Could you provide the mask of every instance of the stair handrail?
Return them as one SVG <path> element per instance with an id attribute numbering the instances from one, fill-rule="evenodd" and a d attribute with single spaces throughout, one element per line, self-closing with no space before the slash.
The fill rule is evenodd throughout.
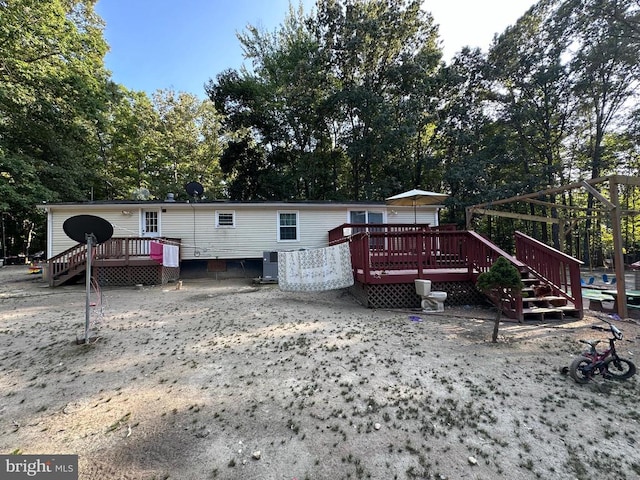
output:
<path id="1" fill-rule="evenodd" d="M 55 286 L 55 280 L 66 273 L 73 271 L 86 264 L 86 245 L 82 244 L 77 244 L 54 256 L 47 260 L 48 270 L 47 274 L 48 278 L 49 286 Z"/>
<path id="2" fill-rule="evenodd" d="M 475 231 L 469 230 L 468 234 L 470 238 L 468 250 L 468 258 L 469 272 L 476 281 L 480 273 L 489 271 L 494 262 L 500 257 L 503 257 L 516 267 L 521 274 L 525 274 L 528 270 L 528 266 L 524 263 L 514 256 L 508 253 Z M 498 304 L 491 299 L 495 306 L 500 309 L 508 316 L 513 316 L 521 323 L 524 319 L 522 294 L 509 291 L 505 299 L 506 301 Z"/>
<path id="3" fill-rule="evenodd" d="M 550 285 L 556 294 L 566 298 L 572 302 L 582 318 L 584 308 L 580 278 L 580 267 L 583 262 L 517 230 L 514 235 L 516 244 L 516 256 L 529 266 L 530 271 L 537 277 Z"/>
<path id="4" fill-rule="evenodd" d="M 483 236 L 474 231 L 470 230 L 467 232 L 471 239 L 468 251 L 469 261 L 469 267 L 476 278 L 481 273 L 488 271 L 496 260 L 502 256 L 517 268 L 520 272 L 524 273 L 527 268 L 527 264 L 519 260 L 519 259 L 503 250 L 499 247 Z"/>

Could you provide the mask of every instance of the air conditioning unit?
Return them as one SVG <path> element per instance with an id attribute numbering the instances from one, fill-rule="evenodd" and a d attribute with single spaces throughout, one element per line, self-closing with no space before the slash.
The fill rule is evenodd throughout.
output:
<path id="1" fill-rule="evenodd" d="M 268 279 L 277 280 L 278 276 L 278 252 L 276 251 L 268 252 L 270 251 L 263 251 L 263 278 Z"/>

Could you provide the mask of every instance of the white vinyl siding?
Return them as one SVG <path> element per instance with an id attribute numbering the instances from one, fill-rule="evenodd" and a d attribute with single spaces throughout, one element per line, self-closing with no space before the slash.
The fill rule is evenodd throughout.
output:
<path id="1" fill-rule="evenodd" d="M 391 223 L 414 223 L 413 207 L 389 207 L 374 205 L 355 206 L 347 204 L 322 204 L 297 205 L 290 209 L 288 205 L 239 203 L 228 209 L 219 204 L 193 203 L 175 203 L 149 204 L 132 204 L 96 205 L 91 204 L 63 205 L 49 205 L 51 225 L 47 227 L 51 235 L 49 239 L 49 255 L 54 256 L 77 244 L 64 235 L 62 227 L 64 220 L 74 215 L 85 214 L 97 215 L 112 223 L 115 237 L 140 237 L 142 210 L 158 210 L 162 237 L 181 239 L 181 260 L 231 259 L 262 258 L 263 251 L 283 251 L 295 249 L 310 249 L 324 247 L 328 245 L 328 231 L 350 221 L 350 211 L 385 211 L 385 220 Z M 279 241 L 280 230 L 279 213 L 296 213 L 296 241 Z M 423 207 L 418 210 L 418 222 L 437 225 L 436 210 Z M 235 227 L 218 228 L 216 212 L 224 213 L 233 212 Z"/>
<path id="2" fill-rule="evenodd" d="M 52 257 L 61 253 L 68 249 L 77 245 L 78 243 L 68 238 L 63 229 L 63 224 L 66 219 L 76 215 L 87 214 L 98 216 L 106 220 L 111 223 L 114 229 L 113 237 L 138 237 L 140 228 L 139 209 L 134 209 L 130 207 L 124 208 L 118 206 L 110 207 L 102 207 L 98 209 L 84 209 L 60 207 L 60 210 L 56 209 L 52 211 L 49 217 L 52 223 L 48 228 L 51 235 L 48 247 L 48 256 Z"/>

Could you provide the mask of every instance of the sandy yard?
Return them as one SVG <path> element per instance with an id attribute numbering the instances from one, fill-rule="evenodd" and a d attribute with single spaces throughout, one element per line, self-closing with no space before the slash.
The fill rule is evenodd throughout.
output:
<path id="1" fill-rule="evenodd" d="M 499 344 L 490 344 L 493 311 L 479 308 L 448 308 L 443 315 L 428 315 L 408 310 L 381 311 L 362 308 L 345 290 L 311 294 L 281 292 L 275 285 L 255 286 L 247 280 L 185 279 L 181 289 L 173 285 L 136 288 L 112 288 L 103 290 L 103 315 L 94 314 L 99 338 L 92 345 L 77 345 L 76 336 L 83 337 L 85 300 L 83 284 L 51 289 L 24 267 L 0 267 L 0 454 L 79 453 L 80 480 L 219 479 L 540 479 L 640 479 L 640 375 L 624 382 L 599 379 L 584 386 L 559 373 L 581 349 L 578 338 L 607 338 L 605 334 L 588 329 L 598 318 L 524 324 L 502 323 Z M 633 321 L 619 321 L 626 340 L 619 343 L 619 354 L 634 360 L 639 353 L 640 327 Z"/>

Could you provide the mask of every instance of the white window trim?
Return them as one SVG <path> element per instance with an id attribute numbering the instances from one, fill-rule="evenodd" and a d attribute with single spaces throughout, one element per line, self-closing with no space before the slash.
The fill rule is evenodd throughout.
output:
<path id="1" fill-rule="evenodd" d="M 236 228 L 236 212 L 234 211 L 222 210 L 216 210 L 215 213 L 215 226 L 216 228 L 229 229 Z M 220 225 L 219 220 L 219 215 L 222 214 L 228 214 L 232 215 L 233 219 L 233 224 L 231 225 Z"/>
<path id="2" fill-rule="evenodd" d="M 277 212 L 276 220 L 277 228 L 277 241 L 285 243 L 300 242 L 300 218 L 299 211 L 287 210 L 282 210 Z M 295 224 L 296 232 L 296 239 L 281 239 L 280 234 L 282 225 L 280 223 L 280 214 L 295 214 L 296 218 L 296 226 Z"/>

